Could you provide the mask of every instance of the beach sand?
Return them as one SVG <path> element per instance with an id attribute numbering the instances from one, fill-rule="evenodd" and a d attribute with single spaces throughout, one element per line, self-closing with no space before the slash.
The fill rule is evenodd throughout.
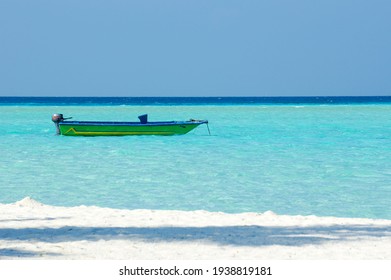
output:
<path id="1" fill-rule="evenodd" d="M 294 216 L 278 215 L 272 212 L 232 214 L 202 211 L 134 210 L 120 210 L 90 206 L 66 207 L 56 207 L 42 204 L 28 197 L 13 204 L 0 204 L 0 259 L 35 259 L 88 260 L 92 259 L 111 260 L 131 259 L 136 260 L 177 260 L 252 259 L 285 260 L 293 259 L 306 260 L 368 260 L 391 259 L 391 220 L 383 220 L 306 216 Z"/>

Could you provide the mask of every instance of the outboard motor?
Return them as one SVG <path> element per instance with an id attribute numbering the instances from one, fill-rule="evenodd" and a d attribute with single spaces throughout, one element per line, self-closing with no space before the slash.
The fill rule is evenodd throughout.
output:
<path id="1" fill-rule="evenodd" d="M 63 115 L 64 114 L 53 114 L 52 116 L 52 120 L 55 124 L 56 128 L 56 134 L 59 135 L 60 135 L 60 132 L 59 123 L 64 120 Z"/>
<path id="2" fill-rule="evenodd" d="M 52 116 L 52 120 L 54 123 L 58 123 L 62 121 L 63 119 L 64 121 L 63 114 L 53 114 Z"/>
<path id="3" fill-rule="evenodd" d="M 64 119 L 63 114 L 53 114 L 52 116 L 52 120 L 55 124 L 56 128 L 56 134 L 58 135 L 62 134 L 60 132 L 59 123 L 63 121 L 68 119 L 72 119 L 72 117 L 69 117 L 65 118 Z"/>

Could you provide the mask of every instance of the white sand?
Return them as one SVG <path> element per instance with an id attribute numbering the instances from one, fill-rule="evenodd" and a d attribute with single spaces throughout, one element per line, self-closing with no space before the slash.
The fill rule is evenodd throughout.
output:
<path id="1" fill-rule="evenodd" d="M 271 212 L 258 213 L 229 214 L 216 212 L 198 211 L 122 210 L 84 206 L 76 207 L 55 207 L 42 204 L 28 197 L 14 204 L 0 204 L 0 259 L 118 259 L 150 260 L 173 259 L 195 260 L 222 259 L 301 259 L 346 260 L 391 259 L 391 220 L 381 220 L 304 216 L 287 216 L 277 215 Z"/>

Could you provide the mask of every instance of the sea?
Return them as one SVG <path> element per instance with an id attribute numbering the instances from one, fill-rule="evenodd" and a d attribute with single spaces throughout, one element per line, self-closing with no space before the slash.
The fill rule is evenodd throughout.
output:
<path id="1" fill-rule="evenodd" d="M 272 211 L 281 215 L 305 215 L 391 219 L 391 96 L 364 97 L 104 97 L 0 97 L 0 203 L 13 203 L 28 196 L 45 204 L 69 207 L 83 205 L 122 209 L 193 210 L 233 213 Z M 107 121 L 138 121 L 137 115 L 148 114 L 151 121 L 163 121 L 197 119 L 208 119 L 210 134 L 205 124 L 185 135 L 171 136 L 75 137 L 57 136 L 51 118 L 53 113 L 61 113 L 76 120 Z"/>

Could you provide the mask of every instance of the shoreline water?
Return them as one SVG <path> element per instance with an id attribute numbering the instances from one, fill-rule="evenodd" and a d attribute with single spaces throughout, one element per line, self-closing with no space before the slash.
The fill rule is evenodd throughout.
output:
<path id="1" fill-rule="evenodd" d="M 389 207 L 390 165 L 390 105 L 352 106 L 310 106 L 298 107 L 292 106 L 170 106 L 69 106 L 65 107 L 51 106 L 1 107 L 0 128 L 2 157 L 0 161 L 2 172 L 0 179 L 0 203 L 10 203 L 29 196 L 50 205 L 69 206 L 86 204 L 127 209 L 163 209 L 223 211 L 228 213 L 273 211 L 277 213 L 344 217 L 391 218 Z M 133 120 L 140 113 L 148 112 L 152 120 L 185 120 L 191 118 L 209 119 L 212 136 L 208 135 L 207 128 L 199 127 L 192 133 L 178 137 L 111 137 L 81 138 L 57 137 L 51 118 L 52 112 L 61 112 L 78 120 Z"/>
<path id="2" fill-rule="evenodd" d="M 295 259 L 306 260 L 310 259 L 327 260 L 370 260 L 391 259 L 391 220 L 305 216 L 296 216 L 278 215 L 270 211 L 263 213 L 252 213 L 230 214 L 219 212 L 196 211 L 154 210 L 123 210 L 91 206 L 61 207 L 46 205 L 27 197 L 23 200 L 9 204 L 0 204 L 0 259 L 74 259 L 78 260 L 95 259 L 136 259 L 140 260 L 193 259 L 201 260 L 224 259 L 269 259 L 288 260 Z"/>

